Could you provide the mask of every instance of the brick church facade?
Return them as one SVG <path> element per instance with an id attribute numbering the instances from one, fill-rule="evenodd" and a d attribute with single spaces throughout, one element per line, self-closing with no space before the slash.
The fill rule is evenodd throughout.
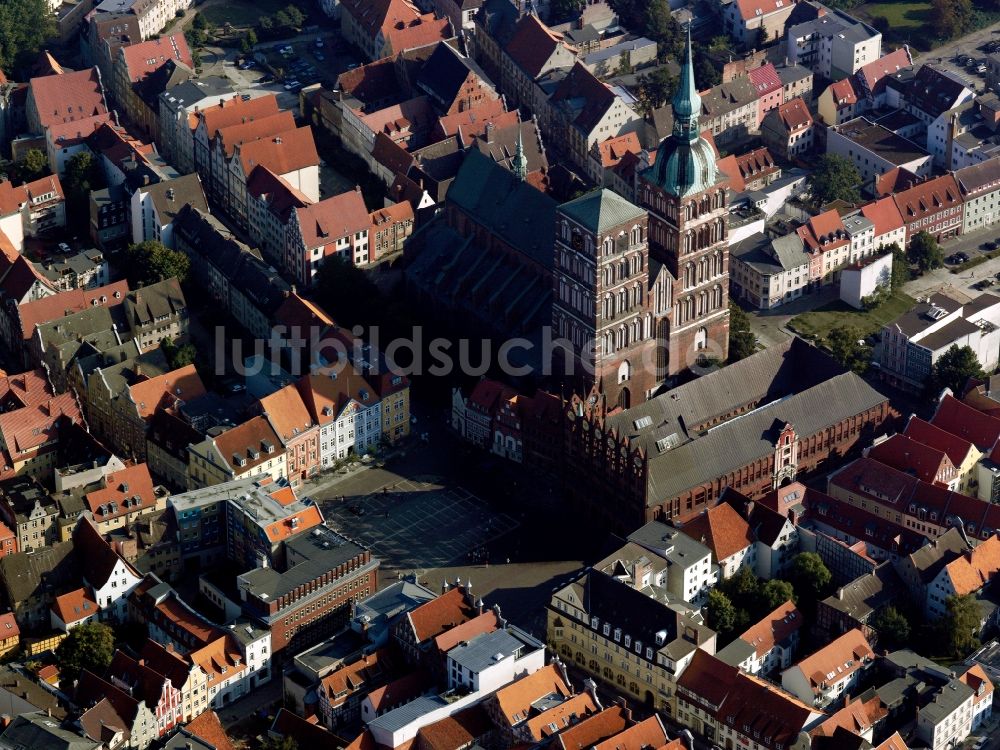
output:
<path id="1" fill-rule="evenodd" d="M 660 385 L 704 359 L 726 360 L 729 352 L 727 206 L 724 179 L 717 169 L 714 149 L 700 134 L 698 119 L 702 104 L 695 88 L 689 40 L 678 91 L 673 100 L 674 130 L 659 146 L 654 164 L 641 175 L 638 207 L 609 190 L 599 189 L 557 208 L 553 291 L 553 334 L 573 344 L 576 383 L 585 391 L 596 384 L 609 405 L 628 408 L 649 398 Z M 557 349 L 555 373 L 563 372 L 565 353 Z"/>

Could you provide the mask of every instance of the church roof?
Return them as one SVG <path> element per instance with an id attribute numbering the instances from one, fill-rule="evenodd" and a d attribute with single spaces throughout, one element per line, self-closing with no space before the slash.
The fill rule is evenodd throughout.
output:
<path id="1" fill-rule="evenodd" d="M 645 211 L 609 189 L 601 188 L 592 191 L 559 207 L 560 212 L 595 233 L 602 233 L 616 227 L 645 216 Z"/>

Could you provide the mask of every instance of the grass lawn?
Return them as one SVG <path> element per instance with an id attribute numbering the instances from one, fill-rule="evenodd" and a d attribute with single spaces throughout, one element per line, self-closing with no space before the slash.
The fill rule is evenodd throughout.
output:
<path id="1" fill-rule="evenodd" d="M 888 27 L 885 36 L 888 40 L 900 43 L 907 43 L 924 50 L 930 49 L 940 42 L 933 33 L 928 32 L 933 28 L 932 19 L 932 5 L 930 0 L 904 0 L 900 2 L 876 2 L 864 3 L 855 10 L 869 22 L 878 16 L 887 19 Z"/>
<path id="2" fill-rule="evenodd" d="M 857 310 L 838 300 L 811 311 L 796 316 L 787 325 L 801 336 L 818 342 L 826 337 L 831 330 L 841 327 L 853 328 L 858 331 L 859 337 L 866 337 L 878 331 L 885 324 L 893 320 L 912 306 L 916 301 L 911 297 L 898 291 L 876 310 L 867 311 Z"/>
<path id="3" fill-rule="evenodd" d="M 265 15 L 272 15 L 276 12 L 288 6 L 290 0 L 255 0 L 251 2 L 247 0 L 234 0 L 231 2 L 211 4 L 199 10 L 215 27 L 222 27 L 227 22 L 236 27 L 246 27 L 254 25 Z"/>

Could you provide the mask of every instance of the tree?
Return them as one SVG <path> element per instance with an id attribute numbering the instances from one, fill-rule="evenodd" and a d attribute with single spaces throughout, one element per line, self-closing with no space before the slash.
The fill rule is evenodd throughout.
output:
<path id="1" fill-rule="evenodd" d="M 207 31 L 213 26 L 207 16 L 202 12 L 197 12 L 191 26 L 202 31 Z"/>
<path id="2" fill-rule="evenodd" d="M 737 609 L 752 610 L 757 609 L 757 600 L 760 589 L 760 581 L 750 568 L 743 566 L 732 576 L 721 584 L 720 588 L 729 598 Z"/>
<path id="3" fill-rule="evenodd" d="M 908 646 L 911 629 L 910 623 L 904 614 L 893 606 L 889 606 L 879 613 L 874 623 L 874 628 L 878 632 L 880 646 L 893 650 Z"/>
<path id="4" fill-rule="evenodd" d="M 161 340 L 159 345 L 164 354 L 171 369 L 177 369 L 194 363 L 197 355 L 197 349 L 193 344 L 189 343 L 183 344 L 179 346 L 173 341 L 167 338 Z"/>
<path id="5" fill-rule="evenodd" d="M 910 267 L 905 253 L 898 243 L 895 242 L 881 249 L 885 252 L 891 253 L 893 258 L 890 284 L 893 291 L 897 290 L 904 284 L 910 280 Z"/>
<path id="6" fill-rule="evenodd" d="M 264 15 L 259 19 L 259 25 L 262 31 L 268 31 L 274 28 L 274 20 L 270 16 Z"/>
<path id="7" fill-rule="evenodd" d="M 737 612 L 728 596 L 717 588 L 709 590 L 706 603 L 706 614 L 709 627 L 722 635 L 725 640 L 725 634 L 731 633 L 735 626 L 737 618 Z"/>
<path id="8" fill-rule="evenodd" d="M 861 182 L 860 175 L 852 162 L 841 156 L 834 154 L 825 154 L 819 159 L 816 167 L 807 178 L 807 183 L 810 189 L 814 202 L 818 205 L 823 205 L 835 200 L 840 200 L 850 203 L 856 203 L 860 201 L 860 194 L 858 188 Z"/>
<path id="9" fill-rule="evenodd" d="M 283 10 L 288 19 L 289 23 L 292 28 L 298 29 L 302 27 L 305 21 L 305 14 L 295 5 L 290 4 Z"/>
<path id="10" fill-rule="evenodd" d="M 684 38 L 681 27 L 671 14 L 668 0 L 647 0 L 648 6 L 645 15 L 644 27 L 646 36 L 657 42 L 659 54 L 662 60 L 668 57 L 679 57 L 682 51 Z"/>
<path id="11" fill-rule="evenodd" d="M 113 657 L 115 646 L 114 633 L 108 625 L 98 622 L 91 622 L 79 625 L 71 629 L 68 635 L 58 646 L 55 653 L 61 679 L 66 680 L 66 684 L 72 684 L 84 669 L 100 674 L 109 666 Z"/>
<path id="12" fill-rule="evenodd" d="M 753 354 L 756 350 L 757 345 L 756 338 L 750 327 L 750 318 L 739 306 L 731 301 L 729 305 L 730 315 L 729 344 L 729 362 L 736 362 Z"/>
<path id="13" fill-rule="evenodd" d="M 944 263 L 944 254 L 935 238 L 926 231 L 921 231 L 914 236 L 910 243 L 909 258 L 919 266 L 922 271 L 927 271 L 942 267 Z"/>
<path id="14" fill-rule="evenodd" d="M 261 743 L 260 747 L 264 750 L 298 750 L 298 743 L 293 737 L 286 735 L 282 737 L 273 737 L 269 736 Z"/>
<path id="15" fill-rule="evenodd" d="M 182 283 L 186 280 L 190 270 L 190 262 L 187 255 L 182 252 L 171 250 L 155 239 L 128 246 L 126 258 L 126 273 L 131 286 L 144 286 L 175 277 Z"/>
<path id="16" fill-rule="evenodd" d="M 36 148 L 32 148 L 25 153 L 24 157 L 17 165 L 18 178 L 23 182 L 30 182 L 50 173 L 48 158 L 44 152 Z"/>
<path id="17" fill-rule="evenodd" d="M 15 67 L 25 68 L 32 57 L 40 52 L 45 41 L 56 34 L 55 16 L 49 9 L 47 0 L 3 0 L 0 4 L 0 69 L 10 74 Z M 16 80 L 28 80 L 26 77 Z"/>
<path id="18" fill-rule="evenodd" d="M 946 601 L 946 614 L 944 620 L 944 627 L 952 655 L 961 658 L 980 646 L 978 636 L 980 631 L 982 614 L 976 599 L 971 595 L 949 596 Z"/>
<path id="19" fill-rule="evenodd" d="M 694 72 L 696 87 L 700 90 L 705 90 L 721 83 L 721 71 L 711 56 L 699 46 L 694 53 Z"/>
<path id="20" fill-rule="evenodd" d="M 663 106 L 670 100 L 677 88 L 678 80 L 677 76 L 671 74 L 665 65 L 661 65 L 649 73 L 640 75 L 638 86 L 639 109 L 646 115 L 653 110 Z"/>
<path id="21" fill-rule="evenodd" d="M 984 372 L 974 351 L 968 345 L 960 347 L 953 344 L 933 365 L 931 381 L 931 395 L 937 395 L 945 388 L 949 388 L 956 396 L 961 396 L 964 392 L 967 381 L 971 378 L 984 378 Z"/>
<path id="22" fill-rule="evenodd" d="M 246 33 L 244 37 L 248 44 L 252 48 L 258 44 L 258 38 L 256 33 L 252 27 Z"/>
<path id="23" fill-rule="evenodd" d="M 89 150 L 84 150 L 72 156 L 67 163 L 62 183 L 66 199 L 67 221 L 68 226 L 78 226 L 89 221 L 89 202 L 91 191 L 105 188 L 106 182 L 100 164 Z"/>
<path id="24" fill-rule="evenodd" d="M 584 0 L 551 0 L 549 7 L 550 19 L 551 23 L 555 24 L 574 19 L 580 14 L 584 6 Z"/>
<path id="25" fill-rule="evenodd" d="M 794 559 L 790 577 L 795 590 L 802 597 L 806 597 L 814 603 L 826 595 L 832 579 L 831 573 L 819 555 L 812 552 L 805 552 L 797 555 Z"/>
<path id="26" fill-rule="evenodd" d="M 793 585 L 787 581 L 776 579 L 771 579 L 766 582 L 760 590 L 760 597 L 768 612 L 771 612 L 786 602 L 795 600 L 795 595 Z"/>
<path id="27" fill-rule="evenodd" d="M 826 343 L 830 348 L 833 358 L 844 367 L 861 374 L 867 370 L 872 356 L 871 347 L 864 343 L 858 331 L 852 328 L 839 327 L 831 330 L 826 337 Z"/>
<path id="28" fill-rule="evenodd" d="M 944 36 L 949 38 L 957 36 L 965 32 L 972 26 L 975 17 L 971 0 L 932 0 L 932 16 L 935 26 Z"/>

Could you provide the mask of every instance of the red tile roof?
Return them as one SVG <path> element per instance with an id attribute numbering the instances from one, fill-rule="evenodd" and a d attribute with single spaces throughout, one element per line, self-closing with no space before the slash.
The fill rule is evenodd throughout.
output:
<path id="1" fill-rule="evenodd" d="M 524 15 L 517 23 L 505 50 L 507 56 L 524 71 L 527 76 L 532 79 L 537 78 L 542 72 L 545 65 L 563 41 L 563 36 L 549 28 L 534 15 L 529 13 Z"/>
<path id="2" fill-rule="evenodd" d="M 837 107 L 855 105 L 858 98 L 853 85 L 851 78 L 845 78 L 841 80 L 833 83 L 830 87 L 834 102 Z"/>
<path id="3" fill-rule="evenodd" d="M 801 628 L 803 624 L 802 616 L 793 601 L 788 601 L 777 608 L 738 637 L 754 648 L 757 657 L 761 658 L 777 645 L 782 643 Z"/>
<path id="4" fill-rule="evenodd" d="M 868 456 L 887 465 L 914 475 L 922 481 L 934 484 L 942 474 L 956 475 L 955 466 L 944 452 L 901 434 L 897 434 L 871 447 L 868 451 Z"/>
<path id="5" fill-rule="evenodd" d="M 333 707 L 342 704 L 350 695 L 363 690 L 367 692 L 378 686 L 383 685 L 389 674 L 392 667 L 389 651 L 383 647 L 363 656 L 352 662 L 343 665 L 323 677 L 320 682 L 321 690 L 325 691 L 326 698 Z"/>
<path id="6" fill-rule="evenodd" d="M 437 137 L 443 139 L 455 134 L 461 134 L 464 143 L 469 143 L 473 138 L 486 132 L 486 124 L 491 123 L 497 128 L 509 127 L 517 124 L 520 120 L 518 112 L 505 110 L 503 101 L 499 99 L 488 99 L 473 108 L 439 118 L 437 125 L 435 129 Z"/>
<path id="7" fill-rule="evenodd" d="M 65 291 L 23 304 L 18 307 L 18 314 L 20 318 L 22 339 L 26 343 L 32 338 L 36 325 L 47 323 L 99 304 L 114 306 L 123 303 L 128 293 L 128 285 L 126 281 L 119 281 L 99 288 L 83 290 L 77 289 Z"/>
<path id="8" fill-rule="evenodd" d="M 280 444 L 280 439 L 265 417 L 259 416 L 247 420 L 212 439 L 215 448 L 226 463 L 227 467 L 236 474 L 244 474 L 259 465 L 278 457 L 283 451 Z M 280 533 L 275 528 L 274 533 Z M 268 453 L 268 446 L 272 452 Z"/>
<path id="9" fill-rule="evenodd" d="M 571 695 L 572 691 L 555 664 L 549 664 L 533 673 L 497 690 L 493 697 L 497 708 L 509 727 L 517 726 L 528 719 L 532 704 L 544 696 L 555 694 L 567 698 Z M 657 748 L 663 742 L 652 745 Z M 424 607 L 434 602 L 428 602 Z"/>
<path id="10" fill-rule="evenodd" d="M 345 408 L 354 401 L 367 407 L 377 402 L 377 393 L 367 380 L 351 368 L 346 368 L 334 378 L 322 373 L 316 373 L 304 376 L 297 384 L 301 395 L 313 418 L 321 425 L 336 421 Z"/>
<path id="11" fill-rule="evenodd" d="M 214 139 L 223 145 L 225 157 L 229 158 L 233 155 L 236 145 L 247 143 L 264 138 L 269 138 L 294 129 L 295 125 L 294 114 L 289 110 L 283 110 L 278 113 L 267 115 L 217 129 L 214 135 Z"/>
<path id="12" fill-rule="evenodd" d="M 195 66 L 188 44 L 183 33 L 176 33 L 165 36 L 133 44 L 120 48 L 119 54 L 124 60 L 129 80 L 134 83 L 138 82 L 170 60 L 178 61 L 193 70 Z"/>
<path id="13" fill-rule="evenodd" d="M 421 643 L 465 622 L 478 615 L 478 611 L 467 599 L 464 588 L 456 587 L 438 597 L 417 607 L 407 615 L 414 632 L 417 643 Z"/>
<path id="14" fill-rule="evenodd" d="M 752 19 L 775 12 L 790 8 L 792 4 L 778 0 L 737 0 L 737 6 L 744 21 Z"/>
<path id="15" fill-rule="evenodd" d="M 889 197 L 876 200 L 861 207 L 861 213 L 875 225 L 875 236 L 878 237 L 897 230 L 905 226 L 895 201 Z"/>
<path id="16" fill-rule="evenodd" d="M 259 400 L 260 407 L 285 445 L 293 441 L 302 433 L 316 425 L 294 383 L 283 388 Z"/>
<path id="17" fill-rule="evenodd" d="M 107 112 L 96 67 L 84 70 L 30 79 L 31 97 L 34 101 L 42 127 L 47 128 L 56 124 L 89 118 Z"/>
<path id="18" fill-rule="evenodd" d="M 796 133 L 809 127 L 813 124 L 814 120 L 809 110 L 804 101 L 799 96 L 787 102 L 783 103 L 776 108 L 777 114 L 787 131 L 791 134 Z"/>
<path id="19" fill-rule="evenodd" d="M 265 534 L 272 545 L 284 540 L 294 535 L 323 524 L 322 512 L 315 506 L 310 506 L 286 517 L 279 521 L 271 523 L 264 527 Z"/>
<path id="20" fill-rule="evenodd" d="M 657 748 L 670 747 L 670 742 L 662 722 L 657 714 L 655 714 L 645 720 L 631 726 L 614 736 L 594 745 L 593 750 L 647 750 L 651 748 Z"/>
<path id="21" fill-rule="evenodd" d="M 885 55 L 877 60 L 862 66 L 857 72 L 858 79 L 864 83 L 870 92 L 877 94 L 884 86 L 883 82 L 887 76 L 893 75 L 902 69 L 912 65 L 912 59 L 907 47 L 903 47 Z"/>
<path id="22" fill-rule="evenodd" d="M 974 447 L 970 441 L 966 440 L 921 419 L 915 415 L 911 415 L 903 434 L 916 441 L 944 452 L 956 467 L 960 467 L 964 462 Z"/>
<path id="23" fill-rule="evenodd" d="M 994 689 L 994 685 L 983 669 L 979 664 L 973 664 L 966 672 L 959 676 L 960 680 L 971 688 L 976 694 L 973 700 L 973 704 L 978 704 L 984 701 L 991 702 Z"/>
<path id="24" fill-rule="evenodd" d="M 48 138 L 52 144 L 62 148 L 81 143 L 90 137 L 101 128 L 111 122 L 111 116 L 107 113 L 100 113 L 90 117 L 61 123 L 54 123 L 48 127 Z"/>
<path id="25" fill-rule="evenodd" d="M 767 64 L 753 69 L 748 72 L 748 76 L 759 97 L 774 91 L 782 89 L 782 82 L 773 63 L 767 63 Z"/>
<path id="26" fill-rule="evenodd" d="M 535 742 L 540 742 L 544 739 L 570 726 L 581 719 L 594 714 L 599 710 L 599 706 L 589 692 L 582 692 L 569 698 L 563 702 L 528 719 L 527 724 L 528 733 Z"/>
<path id="27" fill-rule="evenodd" d="M 384 38 L 392 54 L 398 54 L 407 50 L 426 46 L 438 42 L 442 42 L 452 38 L 451 25 L 447 18 L 435 18 L 433 14 L 429 13 L 420 16 L 416 21 L 401 27 L 399 23 L 383 29 Z"/>
<path id="28" fill-rule="evenodd" d="M 99 523 L 118 517 L 154 509 L 157 501 L 152 480 L 147 464 L 140 463 L 106 475 L 102 483 L 102 487 L 86 494 L 85 503 Z"/>
<path id="29" fill-rule="evenodd" d="M 463 641 L 468 641 L 477 636 L 493 632 L 500 626 L 495 611 L 487 610 L 481 614 L 442 633 L 435 637 L 435 647 L 439 653 L 445 654 Z"/>
<path id="30" fill-rule="evenodd" d="M 151 416 L 158 407 L 172 405 L 178 400 L 189 401 L 205 394 L 206 390 L 193 364 L 153 377 L 140 381 L 128 387 L 129 397 L 135 405 L 139 417 L 145 419 Z"/>
<path id="31" fill-rule="evenodd" d="M 10 376 L 4 375 L 0 378 L 0 403 L 3 407 L 0 417 L 0 435 L 3 441 L 3 448 L 9 454 L 6 459 L 8 466 L 12 466 L 10 457 L 16 455 L 22 460 L 28 457 L 29 452 L 57 439 L 60 421 L 64 416 L 76 423 L 82 422 L 82 415 L 78 403 L 72 393 L 54 394 L 41 369 Z"/>
<path id="32" fill-rule="evenodd" d="M 310 167 L 318 166 L 320 160 L 313 137 L 311 126 L 307 125 L 299 128 L 241 145 L 238 150 L 244 175 L 249 175 L 256 166 L 263 165 L 279 176 Z"/>
<path id="33" fill-rule="evenodd" d="M 602 167 L 611 168 L 618 164 L 626 153 L 638 154 L 643 151 L 636 132 L 630 132 L 619 136 L 613 137 L 597 144 L 600 156 Z"/>
<path id="34" fill-rule="evenodd" d="M 881 196 L 891 195 L 897 192 L 907 189 L 920 182 L 920 178 L 916 175 L 903 167 L 894 167 L 875 179 L 873 189 L 876 195 Z"/>
<path id="35" fill-rule="evenodd" d="M 449 717 L 425 726 L 418 731 L 416 746 L 417 750 L 463 750 L 493 730 L 493 726 L 486 711 L 478 705 L 459 712 Z"/>
<path id="36" fill-rule="evenodd" d="M 947 394 L 939 403 L 931 424 L 952 434 L 969 441 L 983 452 L 988 452 L 995 446 L 1000 435 L 1000 420 L 985 414 L 963 403 L 953 396 Z"/>
<path id="37" fill-rule="evenodd" d="M 925 181 L 901 192 L 895 193 L 892 197 L 904 221 L 908 224 L 933 216 L 938 213 L 952 208 L 961 207 L 962 203 L 961 193 L 953 175 L 948 174 Z"/>
<path id="38" fill-rule="evenodd" d="M 330 253 L 335 250 L 334 244 L 338 238 L 352 235 L 359 232 L 367 231 L 371 223 L 360 189 L 355 189 L 333 196 L 314 204 L 295 210 L 301 230 L 302 239 L 307 250 L 323 246 L 331 246 Z"/>
<path id="39" fill-rule="evenodd" d="M 335 324 L 334 322 L 324 310 L 314 303 L 292 291 L 275 313 L 275 322 L 293 329 L 297 326 L 300 332 L 305 333 L 314 327 L 324 329 Z"/>
<path id="40" fill-rule="evenodd" d="M 957 595 L 961 596 L 978 592 L 992 580 L 1000 570 L 1000 537 L 994 535 L 979 544 L 974 550 L 967 550 L 954 560 L 947 564 L 945 568 Z"/>
<path id="41" fill-rule="evenodd" d="M 555 741 L 561 750 L 585 750 L 606 739 L 614 736 L 628 727 L 630 723 L 630 712 L 624 707 L 617 705 L 613 705 L 592 716 L 584 718 L 576 724 L 565 729 L 557 735 Z"/>
<path id="42" fill-rule="evenodd" d="M 20 633 L 14 614 L 11 612 L 0 614 L 0 640 L 3 640 L 15 637 L 19 637 Z"/>
<path id="43" fill-rule="evenodd" d="M 754 537 L 746 520 L 728 503 L 722 503 L 705 511 L 693 519 L 683 524 L 681 531 L 689 537 L 707 546 L 711 551 L 718 563 L 753 545 Z"/>
<path id="44" fill-rule="evenodd" d="M 828 680 L 827 675 L 833 671 L 840 678 L 844 678 L 865 666 L 874 658 L 874 653 L 861 630 L 855 628 L 825 645 L 811 655 L 798 662 L 793 668 L 799 670 L 805 679 L 810 682 L 813 692 L 818 695 L 822 690 L 822 685 Z"/>
<path id="45" fill-rule="evenodd" d="M 807 252 L 826 252 L 849 244 L 850 240 L 839 213 L 832 209 L 810 218 L 806 224 L 800 227 L 796 231 L 805 244 Z"/>
<path id="46" fill-rule="evenodd" d="M 217 750 L 235 750 L 234 746 L 222 724 L 217 714 L 210 709 L 201 713 L 185 726 L 187 731 L 211 745 Z"/>
<path id="47" fill-rule="evenodd" d="M 57 596 L 51 608 L 60 620 L 67 625 L 71 625 L 90 617 L 97 616 L 101 608 L 84 587 L 79 589 Z M 0 633 L 0 638 L 5 637 Z"/>
<path id="48" fill-rule="evenodd" d="M 367 697 L 375 714 L 380 714 L 409 702 L 423 694 L 433 687 L 434 683 L 426 672 L 419 670 L 405 675 L 371 691 Z"/>
<path id="49" fill-rule="evenodd" d="M 204 122 L 209 137 L 211 138 L 219 129 L 255 118 L 276 114 L 279 110 L 277 99 L 274 94 L 244 100 L 240 95 L 224 100 L 217 105 L 203 109 L 198 114 L 198 119 Z"/>
<path id="50" fill-rule="evenodd" d="M 288 222 L 292 211 L 296 208 L 300 208 L 312 204 L 311 199 L 296 188 L 264 166 L 257 166 L 252 171 L 248 178 L 246 187 L 248 195 L 256 199 L 264 201 L 270 210 L 283 224 Z"/>

